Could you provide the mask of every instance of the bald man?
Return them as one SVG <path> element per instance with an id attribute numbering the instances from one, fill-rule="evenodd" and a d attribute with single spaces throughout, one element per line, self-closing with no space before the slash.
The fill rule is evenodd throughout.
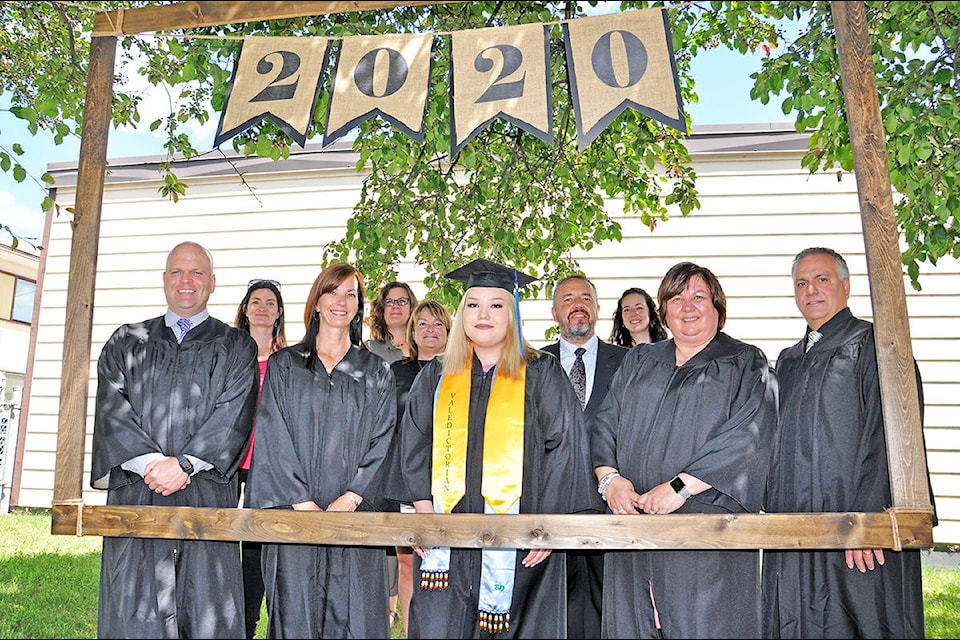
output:
<path id="1" fill-rule="evenodd" d="M 91 486 L 108 491 L 107 504 L 236 508 L 236 473 L 252 428 L 259 380 L 256 343 L 248 334 L 208 316 L 207 302 L 216 284 L 210 252 L 194 242 L 179 243 L 168 255 L 162 278 L 168 308 L 163 316 L 118 328 L 104 346 L 98 361 L 98 383 L 93 441 Z M 103 542 L 97 637 L 152 638 L 241 638 L 244 633 L 241 566 L 238 543 L 226 542 L 106 537 Z"/>

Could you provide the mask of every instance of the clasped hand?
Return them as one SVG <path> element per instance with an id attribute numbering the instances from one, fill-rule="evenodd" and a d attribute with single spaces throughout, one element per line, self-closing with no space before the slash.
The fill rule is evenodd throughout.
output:
<path id="1" fill-rule="evenodd" d="M 620 475 L 611 481 L 606 491 L 607 504 L 612 513 L 620 515 L 633 515 L 641 513 L 654 514 L 665 514 L 674 512 L 683 505 L 684 499 L 672 489 L 669 483 L 663 483 L 654 487 L 642 495 L 635 491 L 633 483 Z"/>
<path id="2" fill-rule="evenodd" d="M 180 466 L 176 457 L 169 456 L 152 461 L 145 466 L 143 480 L 151 490 L 164 496 L 168 496 L 183 489 L 190 484 L 190 476 Z"/>

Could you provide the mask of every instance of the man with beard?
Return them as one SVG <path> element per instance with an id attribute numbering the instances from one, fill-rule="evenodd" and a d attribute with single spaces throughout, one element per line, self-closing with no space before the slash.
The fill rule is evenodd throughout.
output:
<path id="1" fill-rule="evenodd" d="M 594 329 L 600 311 L 596 288 L 584 275 L 572 275 L 561 280 L 554 291 L 552 314 L 560 329 L 560 340 L 543 349 L 559 358 L 581 402 L 588 426 L 591 417 L 602 403 L 611 379 L 628 349 L 598 340 Z M 568 602 L 567 609 L 569 638 L 600 638 L 603 565 L 603 553 L 598 551 L 585 552 L 570 550 L 567 555 L 568 571 Z M 599 514 L 607 511 L 605 505 L 598 498 L 596 510 Z"/>

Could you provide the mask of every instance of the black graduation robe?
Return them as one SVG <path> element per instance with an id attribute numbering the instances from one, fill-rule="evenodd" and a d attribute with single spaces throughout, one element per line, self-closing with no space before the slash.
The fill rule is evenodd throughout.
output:
<path id="1" fill-rule="evenodd" d="M 393 362 L 391 366 L 395 379 L 398 408 L 397 411 L 397 419 L 399 424 L 405 410 L 408 396 L 414 380 L 419 373 L 429 361 L 427 360 L 414 360 L 406 357 L 405 359 Z"/>
<path id="2" fill-rule="evenodd" d="M 572 550 L 567 552 L 568 577 L 568 638 L 585 639 L 599 638 L 601 632 L 603 587 L 604 551 L 582 551 Z M 601 407 L 609 386 L 610 381 L 629 349 L 599 340 L 594 375 L 593 389 L 584 410 L 585 424 L 590 425 L 590 419 Z M 560 342 L 545 346 L 544 351 L 560 359 Z M 597 513 L 608 513 L 607 507 L 599 495 L 594 492 Z"/>
<path id="3" fill-rule="evenodd" d="M 211 317 L 189 331 L 181 345 L 161 317 L 120 327 L 105 344 L 98 361 L 98 382 L 92 452 L 92 487 L 108 489 L 107 504 L 235 508 L 237 497 L 236 475 L 252 426 L 258 389 L 257 346 L 250 336 Z M 241 638 L 244 630 L 239 545 L 235 542 L 201 541 L 104 537 L 99 601 L 98 636 L 104 637 L 176 638 L 180 637 Z M 155 452 L 167 455 L 190 454 L 215 466 L 195 474 L 186 488 L 167 497 L 152 492 L 139 474 L 122 469 L 119 465 L 140 455 Z"/>
<path id="4" fill-rule="evenodd" d="M 759 349 L 719 333 L 704 349 L 678 368 L 673 339 L 635 347 L 626 355 L 613 379 L 603 405 L 589 426 L 593 466 L 615 467 L 641 494 L 685 471 L 713 487 L 688 499 L 676 513 L 736 513 L 759 512 L 777 424 L 777 383 L 766 357 Z M 610 638 L 658 638 L 653 606 L 654 600 L 664 638 L 758 637 L 760 630 L 760 557 L 757 551 L 723 550 L 668 550 L 660 551 L 607 551 L 605 561 L 602 636 Z"/>
<path id="5" fill-rule="evenodd" d="M 531 359 L 526 369 L 522 495 L 520 513 L 570 513 L 587 510 L 596 484 L 590 469 L 582 413 L 572 387 L 558 360 L 543 353 Z M 408 638 L 480 638 L 478 607 L 482 549 L 451 549 L 449 589 L 432 591 L 420 589 L 420 557 L 414 554 L 414 591 L 411 603 Z M 541 564 L 527 569 L 520 562 L 530 550 L 517 549 L 510 629 L 497 637 L 538 638 L 565 638 L 566 616 L 566 581 L 565 552 L 557 549 Z M 426 365 L 412 385 L 400 431 L 399 481 L 390 487 L 400 501 L 432 500 L 431 481 L 434 399 L 442 371 L 442 362 L 437 358 Z M 473 358 L 467 450 L 466 493 L 452 513 L 484 513 L 484 500 L 480 492 L 484 425 L 495 368 L 485 373 L 478 359 Z"/>
<path id="6" fill-rule="evenodd" d="M 892 506 L 873 325 L 855 317 L 845 308 L 820 329 L 824 337 L 804 354 L 805 339 L 781 352 L 776 368 L 781 384 L 779 450 L 769 479 L 768 512 L 881 512 Z M 924 637 L 920 550 L 884 551 L 885 564 L 865 573 L 847 568 L 843 549 L 824 551 L 764 551 L 764 633 L 766 637 L 803 638 L 889 637 L 893 638 Z"/>
<path id="7" fill-rule="evenodd" d="M 382 464 L 394 433 L 396 405 L 394 382 L 389 366 L 379 357 L 354 345 L 328 375 L 312 347 L 301 344 L 278 351 L 270 357 L 257 415 L 257 433 L 249 480 L 249 507 L 290 509 L 292 504 L 313 500 L 322 509 L 349 490 L 363 497 L 359 510 L 378 510 Z M 262 566 L 268 606 L 269 638 L 389 637 L 385 550 L 380 547 L 263 543 Z"/>

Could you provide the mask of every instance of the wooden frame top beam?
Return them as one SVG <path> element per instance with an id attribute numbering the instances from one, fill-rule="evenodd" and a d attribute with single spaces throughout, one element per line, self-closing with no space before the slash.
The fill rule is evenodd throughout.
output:
<path id="1" fill-rule="evenodd" d="M 139 33 L 204 27 L 246 22 L 254 22 L 308 16 L 398 8 L 398 7 L 442 4 L 464 0 L 381 0 L 343 1 L 330 0 L 326 1 L 301 2 L 265 1 L 258 2 L 238 1 L 210 1 L 186 2 L 170 5 L 121 10 L 99 13 L 94 18 L 92 37 L 130 35 Z"/>

